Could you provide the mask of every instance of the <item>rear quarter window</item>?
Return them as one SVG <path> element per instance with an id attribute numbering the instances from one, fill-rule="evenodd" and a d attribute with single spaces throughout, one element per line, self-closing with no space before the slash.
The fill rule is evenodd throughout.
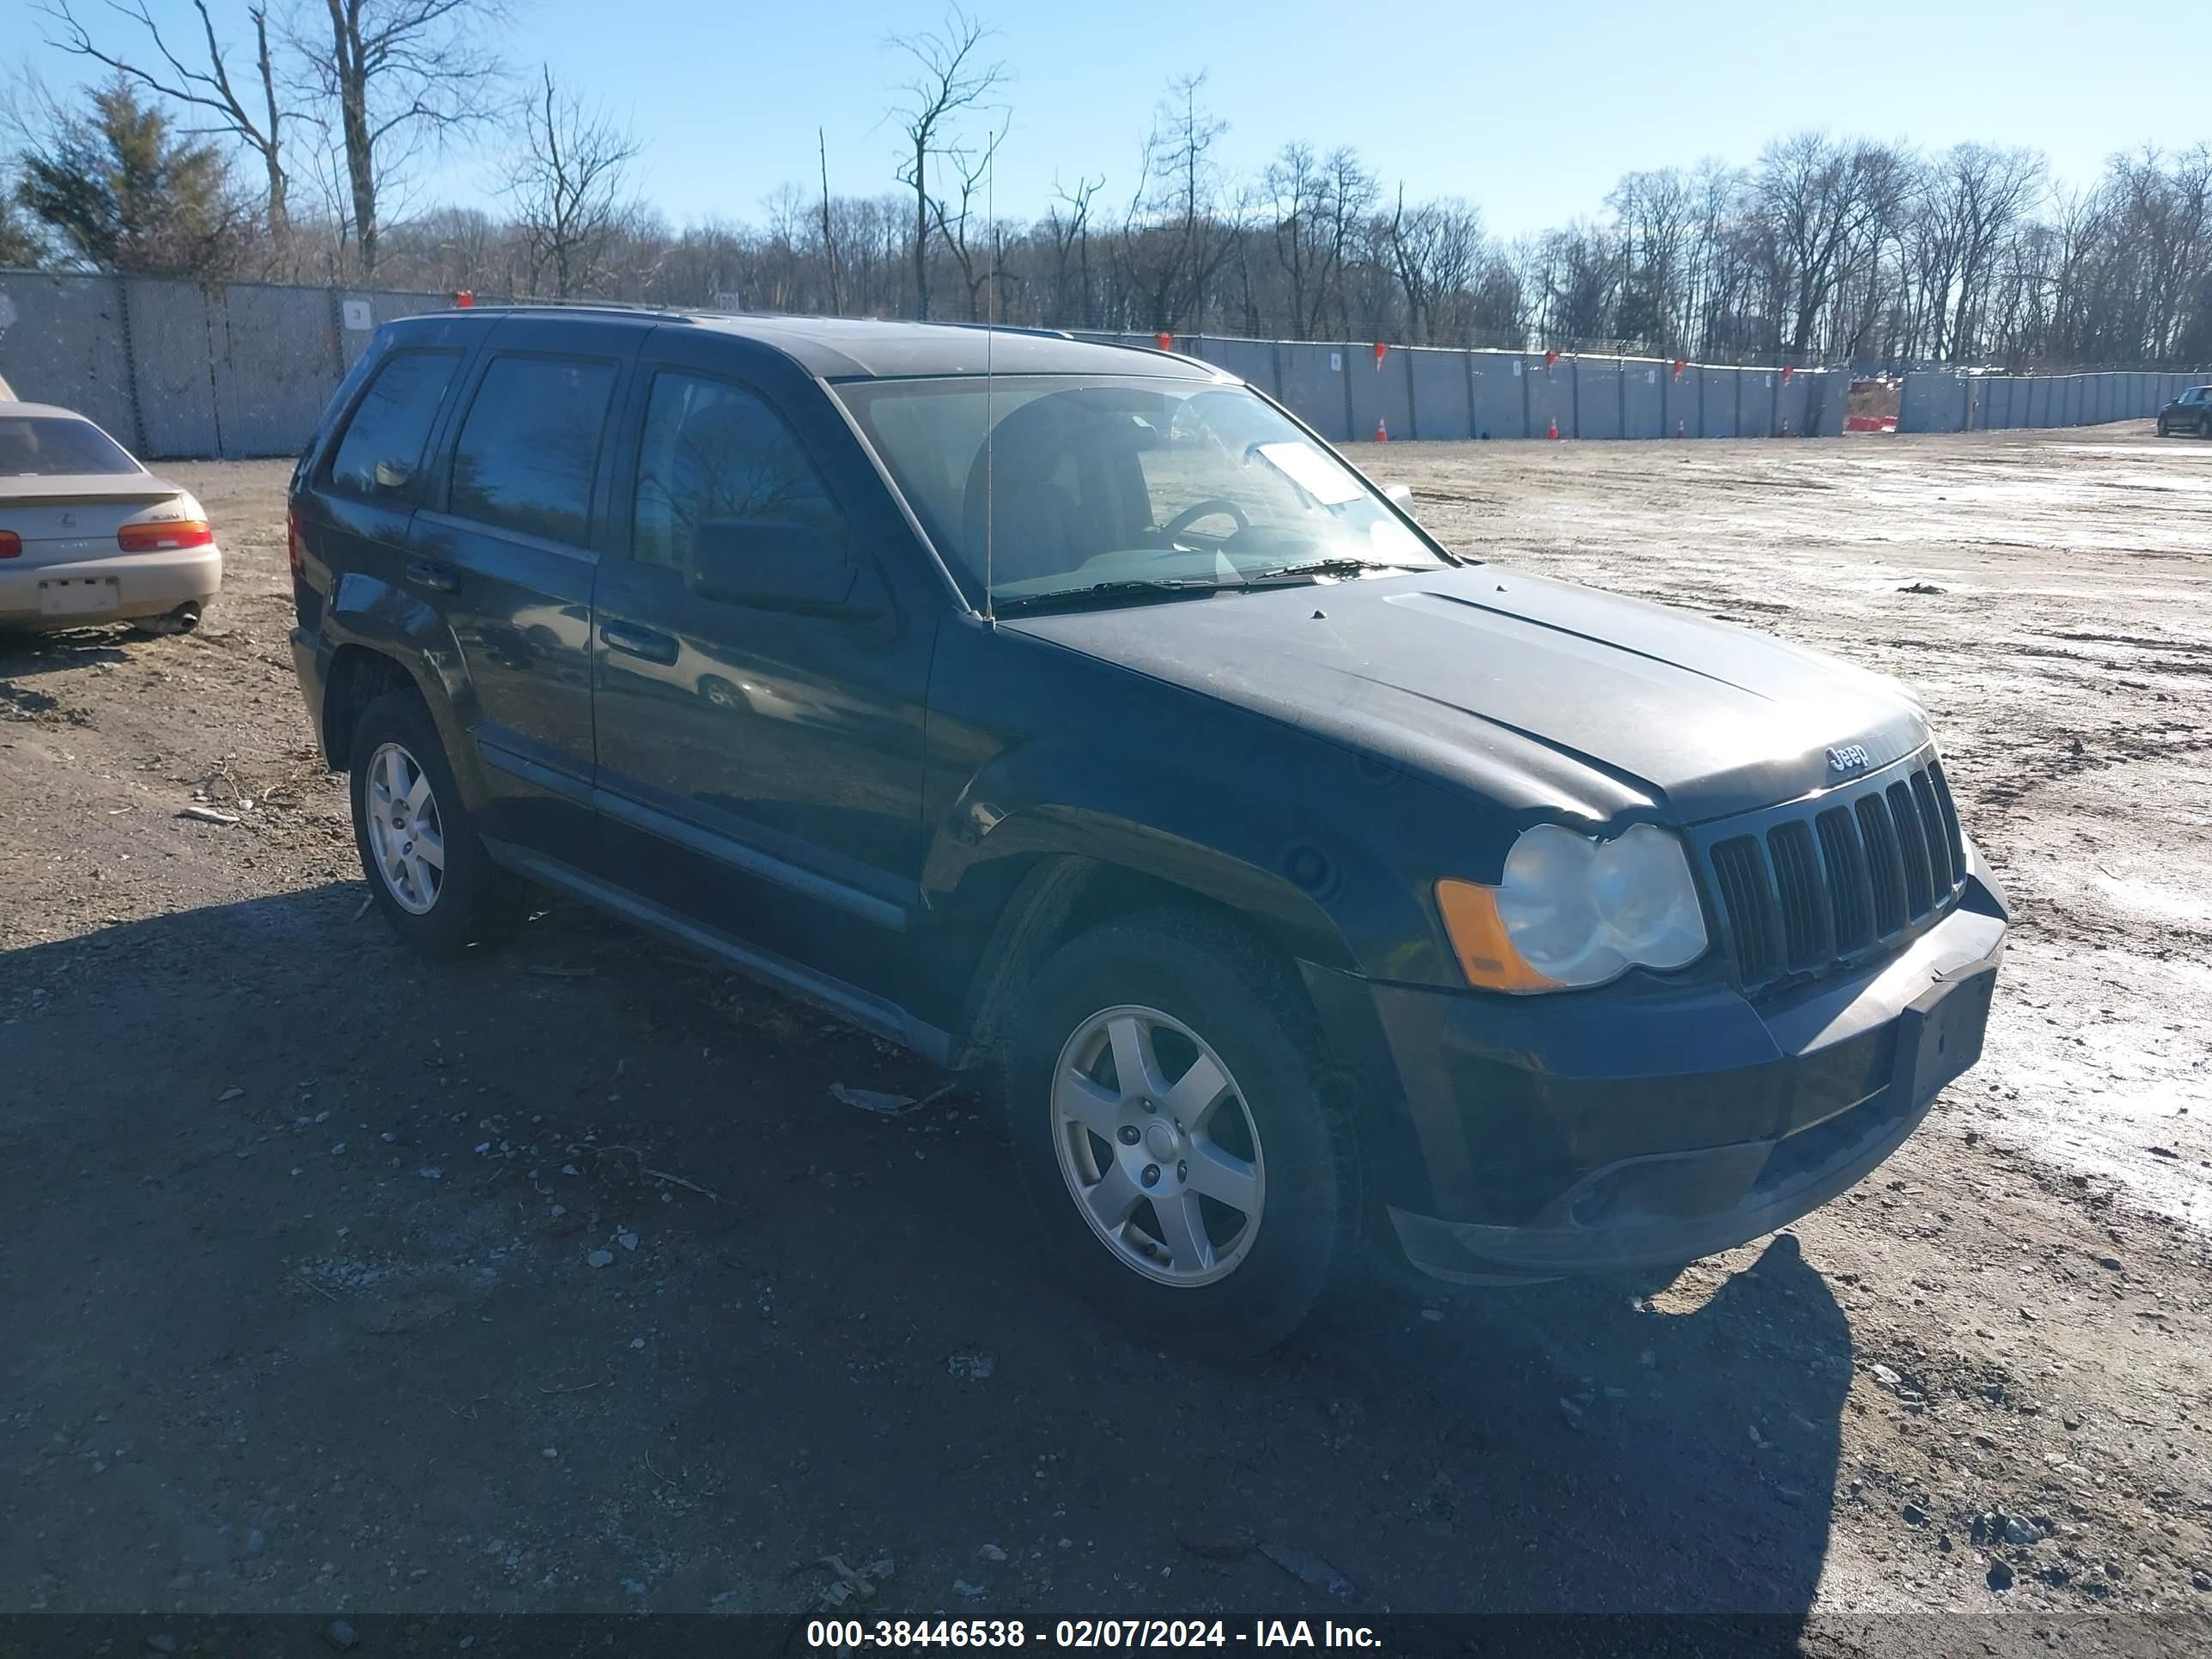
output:
<path id="1" fill-rule="evenodd" d="M 337 491 L 369 500 L 410 501 L 416 500 L 425 448 L 439 410 L 462 359 L 459 351 L 408 349 L 396 352 L 378 369 L 355 409 L 334 451 L 326 483 Z"/>

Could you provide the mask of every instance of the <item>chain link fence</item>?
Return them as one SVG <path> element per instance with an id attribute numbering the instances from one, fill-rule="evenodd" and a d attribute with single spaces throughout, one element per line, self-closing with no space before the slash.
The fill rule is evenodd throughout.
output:
<path id="1" fill-rule="evenodd" d="M 383 321 L 454 307 L 455 295 L 0 270 L 0 373 L 19 398 L 78 409 L 149 459 L 269 457 L 297 453 L 342 377 Z M 1079 334 L 1099 342 L 1173 349 L 1214 363 L 1276 397 L 1331 441 L 1705 437 L 1833 435 L 1843 431 L 1849 380 L 1843 370 L 1724 367 L 1625 356 L 1133 334 Z"/>

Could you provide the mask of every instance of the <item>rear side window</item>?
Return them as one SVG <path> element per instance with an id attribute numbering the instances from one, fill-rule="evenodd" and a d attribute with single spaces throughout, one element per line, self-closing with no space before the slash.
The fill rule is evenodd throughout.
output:
<path id="1" fill-rule="evenodd" d="M 460 354 L 450 351 L 405 350 L 394 353 L 378 370 L 355 410 L 333 454 L 328 482 L 332 489 L 368 500 L 412 501 L 427 441 L 439 408 L 460 361 Z"/>
<path id="2" fill-rule="evenodd" d="M 759 519 L 804 525 L 816 532 L 827 549 L 843 551 L 842 519 L 799 445 L 779 416 L 755 394 L 734 384 L 666 371 L 653 380 L 641 445 L 632 550 L 634 559 L 689 572 L 692 537 L 698 523 L 714 520 Z"/>
<path id="3" fill-rule="evenodd" d="M 578 545 L 587 542 L 594 473 L 617 370 L 612 363 L 507 356 L 491 362 L 477 389 L 455 446 L 449 511 L 485 524 Z"/>
<path id="4" fill-rule="evenodd" d="M 0 416 L 0 477 L 133 474 L 141 470 L 132 458 L 103 432 L 87 421 L 58 416 Z"/>

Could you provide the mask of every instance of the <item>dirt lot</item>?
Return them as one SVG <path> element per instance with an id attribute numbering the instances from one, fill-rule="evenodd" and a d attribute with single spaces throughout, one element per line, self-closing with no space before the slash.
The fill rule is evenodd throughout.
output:
<path id="1" fill-rule="evenodd" d="M 2212 1628 L 2212 450 L 2118 428 L 2093 434 L 1747 444 L 1395 446 L 1359 459 L 1413 487 L 1446 540 L 1500 559 L 1750 623 L 1910 679 L 1933 709 L 1963 809 L 2019 911 L 1987 1056 L 1876 1178 L 1795 1228 L 1656 1287 L 1595 1284 L 1452 1297 L 1393 1293 L 1258 1368 L 1224 1372 L 1136 1346 L 1059 1291 L 1022 1226 L 998 1129 L 963 1095 L 884 1121 L 834 1102 L 835 1082 L 927 1095 L 927 1067 L 588 917 L 556 908 L 496 960 L 439 969 L 400 952 L 365 906 L 339 786 L 318 769 L 286 654 L 280 463 L 173 467 L 226 528 L 233 577 L 198 635 L 148 641 L 97 633 L 0 647 L 0 1611 L 805 1610 L 833 1583 L 824 1556 L 882 1575 L 871 1613 L 1340 1613 L 1311 1557 L 1365 1610 L 1763 1611 L 1820 1652 L 1894 1652 L 1900 1613 L 1944 1614 L 1906 1646 L 2027 1650 L 2091 1613 L 2115 1650 L 2181 1651 Z M 201 801 L 237 814 L 231 826 L 179 817 Z"/>

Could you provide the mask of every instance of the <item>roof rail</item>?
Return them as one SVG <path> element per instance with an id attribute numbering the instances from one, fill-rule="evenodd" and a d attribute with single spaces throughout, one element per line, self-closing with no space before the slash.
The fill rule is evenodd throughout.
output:
<path id="1" fill-rule="evenodd" d="M 962 321 L 931 319 L 924 325 L 950 327 L 1039 337 L 1073 340 L 1076 337 L 1068 331 L 1041 326 L 1016 325 L 975 321 Z M 919 319 L 897 319 L 886 320 L 913 322 Z"/>
<path id="2" fill-rule="evenodd" d="M 475 305 L 469 308 L 486 312 L 550 309 L 578 312 L 599 312 L 625 315 L 657 315 L 678 320 L 692 320 L 699 314 L 700 308 L 619 301 L 515 298 L 495 303 Z"/>

